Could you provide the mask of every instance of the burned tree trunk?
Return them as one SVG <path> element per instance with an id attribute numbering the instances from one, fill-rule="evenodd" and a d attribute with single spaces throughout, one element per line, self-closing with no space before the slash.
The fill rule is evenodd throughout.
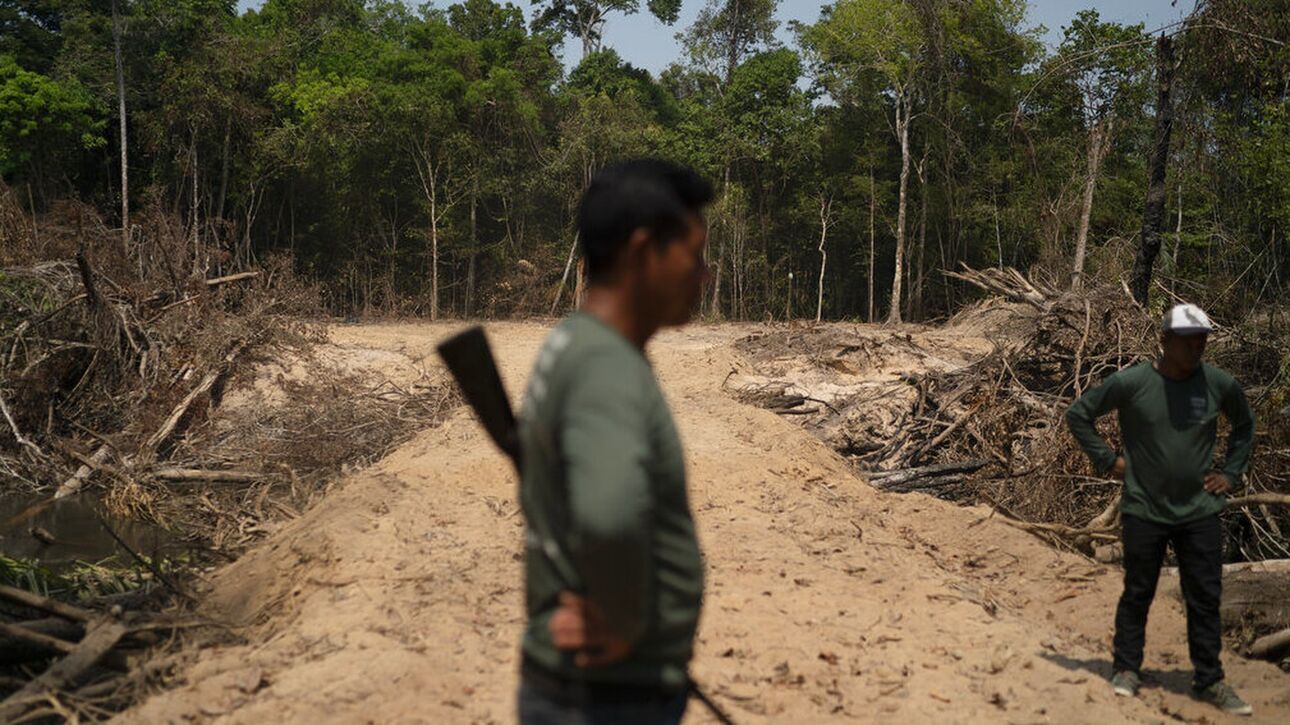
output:
<path id="1" fill-rule="evenodd" d="M 1163 222 L 1166 197 L 1166 173 L 1173 117 L 1171 86 L 1176 67 L 1174 59 L 1172 40 L 1167 36 L 1162 35 L 1157 42 L 1157 68 L 1158 98 L 1153 149 L 1149 169 L 1149 176 L 1140 245 L 1136 257 L 1130 285 L 1134 298 L 1139 304 L 1145 306 L 1147 302 L 1154 262 L 1161 248 L 1161 227 Z"/>

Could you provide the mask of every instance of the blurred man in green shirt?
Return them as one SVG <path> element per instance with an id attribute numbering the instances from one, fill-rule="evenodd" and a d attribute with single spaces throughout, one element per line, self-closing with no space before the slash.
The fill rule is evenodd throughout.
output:
<path id="1" fill-rule="evenodd" d="M 528 621 L 523 641 L 519 717 L 525 725 L 600 723 L 678 723 L 685 711 L 689 684 L 688 671 L 703 593 L 703 565 L 688 501 L 684 460 L 674 422 L 645 353 L 646 342 L 662 327 L 686 324 L 695 309 L 705 277 L 706 224 L 701 210 L 714 196 L 711 186 L 690 169 L 661 161 L 641 160 L 610 166 L 595 177 L 582 200 L 577 228 L 589 283 L 586 304 L 551 331 L 533 371 L 520 418 L 520 441 L 523 452 L 521 502 L 526 521 L 526 594 Z"/>
<path id="2" fill-rule="evenodd" d="M 1140 685 L 1146 622 L 1168 543 L 1172 545 L 1178 561 L 1187 614 L 1189 650 L 1195 672 L 1193 684 L 1197 696 L 1231 714 L 1252 715 L 1252 709 L 1226 684 L 1220 658 L 1223 543 L 1219 514 L 1225 506 L 1225 494 L 1239 483 L 1248 466 L 1255 422 L 1241 387 L 1229 373 L 1201 361 L 1212 325 L 1204 312 L 1192 304 L 1175 305 L 1163 318 L 1161 359 L 1121 370 L 1081 397 L 1067 412 L 1068 425 L 1098 472 L 1124 478 L 1122 505 L 1125 587 L 1116 612 L 1112 686 L 1118 695 L 1135 696 Z M 1104 442 L 1094 426 L 1097 418 L 1113 410 L 1117 411 L 1125 450 L 1119 455 Z M 1219 413 L 1227 418 L 1232 427 L 1222 470 L 1212 467 Z"/>

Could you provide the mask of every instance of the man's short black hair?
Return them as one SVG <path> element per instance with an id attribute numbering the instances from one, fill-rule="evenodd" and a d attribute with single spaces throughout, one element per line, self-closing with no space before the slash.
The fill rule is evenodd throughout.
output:
<path id="1" fill-rule="evenodd" d="M 665 244 L 684 234 L 688 227 L 688 217 L 713 200 L 713 186 L 690 167 L 658 159 L 637 159 L 608 166 L 596 175 L 583 196 L 578 216 L 578 231 L 588 279 L 602 282 L 613 268 L 618 256 L 635 230 L 645 227 L 660 244 Z"/>

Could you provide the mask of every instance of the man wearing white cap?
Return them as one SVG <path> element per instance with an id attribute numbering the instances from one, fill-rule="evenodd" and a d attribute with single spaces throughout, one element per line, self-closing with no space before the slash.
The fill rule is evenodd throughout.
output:
<path id="1" fill-rule="evenodd" d="M 1255 423 L 1242 389 L 1230 374 L 1201 360 L 1212 325 L 1206 314 L 1193 304 L 1179 304 L 1168 311 L 1162 324 L 1162 357 L 1116 372 L 1073 404 L 1066 415 L 1068 425 L 1098 472 L 1124 478 L 1122 506 L 1125 587 L 1116 612 L 1112 686 L 1118 695 L 1135 696 L 1140 685 L 1147 617 L 1168 543 L 1177 556 L 1186 608 L 1189 651 L 1195 672 L 1193 683 L 1196 696 L 1231 714 L 1251 715 L 1253 710 L 1226 684 L 1220 659 L 1221 637 L 1220 608 L 1224 535 L 1219 518 L 1228 493 L 1247 470 Z M 1118 412 L 1124 452 L 1118 454 L 1097 434 L 1095 419 L 1113 410 Z M 1213 467 L 1218 414 L 1225 414 L 1232 428 L 1222 469 Z"/>

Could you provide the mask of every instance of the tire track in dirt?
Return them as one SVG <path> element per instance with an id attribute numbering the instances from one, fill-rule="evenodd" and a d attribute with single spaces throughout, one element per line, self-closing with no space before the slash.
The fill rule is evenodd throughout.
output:
<path id="1" fill-rule="evenodd" d="M 1052 549 L 976 508 L 962 508 L 924 496 L 883 494 L 855 477 L 840 458 L 798 427 L 766 411 L 740 404 L 719 391 L 736 360 L 730 344 L 752 327 L 705 326 L 664 334 L 650 350 L 681 429 L 691 475 L 691 498 L 707 560 L 709 585 L 694 674 L 741 722 L 925 721 L 952 722 L 1216 722 L 1223 716 L 1184 695 L 1189 675 L 1181 606 L 1165 593 L 1158 598 L 1149 630 L 1147 667 L 1157 681 L 1137 702 L 1116 699 L 1105 682 L 1118 571 Z M 441 427 L 425 432 L 376 465 L 340 483 L 321 503 L 215 576 L 206 610 L 214 616 L 246 626 L 247 645 L 212 647 L 193 654 L 178 684 L 120 718 L 127 722 L 512 722 L 522 604 L 520 581 L 521 519 L 514 507 L 514 476 L 466 411 L 460 411 Z M 346 346 L 427 358 L 451 325 L 374 325 L 334 329 L 333 339 Z M 1225 656 L 1230 679 L 1256 708 L 1258 722 L 1290 721 L 1290 681 L 1272 666 Z M 547 328 L 535 324 L 489 324 L 505 380 L 516 395 Z M 695 705 L 687 722 L 709 721 Z"/>

